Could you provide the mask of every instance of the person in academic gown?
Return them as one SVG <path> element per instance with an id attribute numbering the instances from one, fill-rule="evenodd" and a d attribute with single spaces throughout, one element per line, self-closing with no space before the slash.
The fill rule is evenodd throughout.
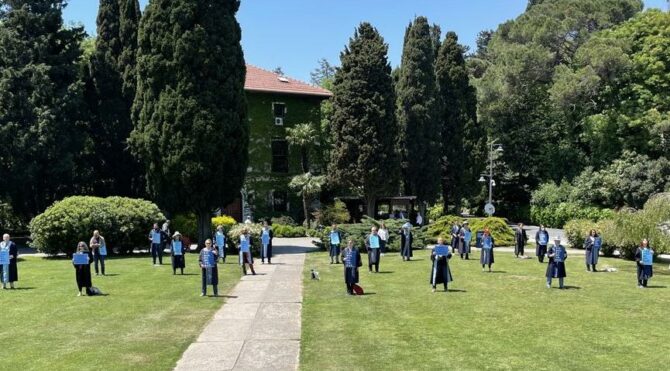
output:
<path id="1" fill-rule="evenodd" d="M 460 251 L 460 237 L 461 227 L 458 222 L 454 222 L 454 223 L 451 228 L 451 242 L 452 252 L 459 251 Z"/>
<path id="2" fill-rule="evenodd" d="M 354 247 L 354 243 L 352 239 L 349 239 L 347 247 L 342 250 L 341 255 L 342 261 L 344 265 L 344 278 L 348 296 L 349 295 L 353 295 L 353 286 L 359 282 L 359 273 L 358 268 L 362 266 L 361 255 L 358 249 Z"/>
<path id="3" fill-rule="evenodd" d="M 371 227 L 371 233 L 365 238 L 365 244 L 368 255 L 369 268 L 369 272 L 374 272 L 372 271 L 373 265 L 375 268 L 375 273 L 379 273 L 379 266 L 381 254 L 381 239 L 378 234 L 378 231 L 376 227 Z"/>
<path id="4" fill-rule="evenodd" d="M 72 262 L 75 269 L 76 277 L 76 281 L 78 289 L 78 296 L 82 296 L 82 290 L 84 287 L 86 291 L 86 295 L 90 296 L 94 294 L 91 290 L 92 285 L 90 264 L 92 263 L 93 259 L 92 255 L 88 247 L 85 242 L 81 241 L 78 244 L 76 252 L 79 253 L 85 253 L 88 257 L 88 264 L 80 264 L 76 265 Z"/>
<path id="5" fill-rule="evenodd" d="M 402 225 L 400 232 L 401 238 L 401 255 L 404 261 L 409 261 L 413 255 L 412 249 L 413 237 L 412 228 L 411 223 L 407 222 Z"/>
<path id="6" fill-rule="evenodd" d="M 450 270 L 448 261 L 452 258 L 452 254 L 449 250 L 449 246 L 445 245 L 443 238 L 438 238 L 438 243 L 433 249 L 431 253 L 431 259 L 432 263 L 431 272 L 430 283 L 432 287 L 432 292 L 436 292 L 436 285 L 442 283 L 444 287 L 444 291 L 447 292 L 448 288 L 448 283 L 453 281 L 453 277 Z M 436 251 L 438 247 L 442 248 L 448 253 L 445 255 L 437 255 Z"/>
<path id="7" fill-rule="evenodd" d="M 246 266 L 248 265 L 252 273 L 252 275 L 256 275 L 253 265 L 253 257 L 251 251 L 251 238 L 249 230 L 245 229 L 240 237 L 240 264 L 242 267 L 242 271 L 245 276 L 247 272 Z"/>
<path id="8" fill-rule="evenodd" d="M 587 237 L 584 242 L 585 256 L 585 262 L 587 271 L 597 272 L 596 266 L 598 262 L 599 256 L 600 246 L 601 240 L 595 229 L 592 229 Z"/>
<path id="9" fill-rule="evenodd" d="M 515 233 L 515 256 L 518 258 L 520 254 L 523 258 L 524 254 L 525 245 L 528 239 L 523 223 L 519 223 L 517 229 Z"/>
<path id="10" fill-rule="evenodd" d="M 9 263 L 6 265 L 0 267 L 2 273 L 1 277 L 3 289 L 5 289 L 8 281 L 11 289 L 15 289 L 15 284 L 18 280 L 18 268 L 17 264 L 18 258 L 18 247 L 10 238 L 9 234 L 3 234 L 3 240 L 0 244 L 0 248 L 7 250 L 9 254 Z M 3 271 L 7 269 L 6 273 Z"/>
<path id="11" fill-rule="evenodd" d="M 329 235 L 330 245 L 330 264 L 339 264 L 339 257 L 341 252 L 340 249 L 340 245 L 342 241 L 342 235 L 338 228 L 337 224 L 333 224 Z"/>
<path id="12" fill-rule="evenodd" d="M 181 234 L 176 230 L 172 237 L 171 242 L 172 268 L 173 270 L 173 275 L 176 275 L 176 270 L 180 269 L 182 275 L 184 274 L 185 262 L 185 254 L 186 250 L 183 242 Z"/>
<path id="13" fill-rule="evenodd" d="M 217 265 L 218 257 L 218 252 L 213 246 L 211 238 L 205 241 L 205 246 L 201 251 L 199 257 L 199 262 L 201 269 L 202 277 L 201 296 L 206 296 L 207 290 L 207 285 L 211 284 L 213 288 L 213 293 L 215 297 L 218 296 L 218 269 Z"/>
<path id="14" fill-rule="evenodd" d="M 487 265 L 488 267 L 488 272 L 492 272 L 491 267 L 494 262 L 494 254 L 493 250 L 495 246 L 494 239 L 490 233 L 490 231 L 487 227 L 484 231 L 482 238 L 482 246 L 480 260 L 480 264 L 482 265 L 482 269 L 484 272 Z"/>
<path id="15" fill-rule="evenodd" d="M 559 278 L 559 289 L 564 289 L 564 278 L 567 276 L 565 266 L 565 261 L 568 256 L 565 247 L 560 244 L 560 237 L 555 237 L 554 244 L 547 252 L 547 256 L 549 260 L 545 276 L 547 279 L 547 288 L 551 288 L 552 278 Z"/>
<path id="16" fill-rule="evenodd" d="M 266 258 L 269 264 L 271 264 L 272 250 L 272 245 L 273 233 L 272 228 L 268 225 L 267 221 L 264 221 L 261 233 L 261 261 L 263 265 Z"/>
<path id="17" fill-rule="evenodd" d="M 549 235 L 544 225 L 540 225 L 539 229 L 536 233 L 535 237 L 536 243 L 536 255 L 540 263 L 544 263 L 544 258 L 547 252 L 547 247 L 549 240 Z"/>
<path id="18" fill-rule="evenodd" d="M 470 243 L 472 238 L 472 234 L 469 225 L 468 221 L 464 221 L 462 227 L 459 232 L 459 243 L 458 248 L 461 259 L 469 260 L 469 254 L 471 251 L 470 247 Z"/>
<path id="19" fill-rule="evenodd" d="M 225 263 L 226 257 L 226 248 L 225 250 L 226 237 L 223 225 L 218 225 L 214 237 L 214 241 L 219 254 L 219 258 Z"/>
<path id="20" fill-rule="evenodd" d="M 159 227 L 157 223 L 154 223 L 152 230 L 149 233 L 148 238 L 152 247 L 150 247 L 153 263 L 155 266 L 157 258 L 160 266 L 162 265 L 163 245 L 163 231 Z"/>
<path id="21" fill-rule="evenodd" d="M 649 247 L 649 243 L 647 239 L 643 239 L 640 245 L 637 249 L 635 253 L 635 258 L 637 269 L 638 288 L 646 288 L 648 281 L 653 275 L 653 259 L 654 251 Z"/>

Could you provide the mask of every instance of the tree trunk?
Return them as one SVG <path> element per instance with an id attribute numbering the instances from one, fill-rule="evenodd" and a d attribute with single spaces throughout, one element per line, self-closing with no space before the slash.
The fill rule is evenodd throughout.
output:
<path id="1" fill-rule="evenodd" d="M 301 149 L 301 164 L 303 172 L 304 173 L 310 172 L 309 171 L 308 157 L 307 148 L 303 146 Z"/>
<path id="2" fill-rule="evenodd" d="M 310 225 L 310 219 L 308 207 L 308 202 L 307 195 L 303 194 L 302 199 L 303 205 L 303 209 L 305 221 L 304 224 L 305 224 L 308 229 Z"/>
<path id="3" fill-rule="evenodd" d="M 364 199 L 366 199 L 366 215 L 372 218 L 375 218 L 375 209 L 376 197 L 372 196 L 368 196 Z"/>
<path id="4" fill-rule="evenodd" d="M 211 228 L 211 213 L 208 209 L 204 211 L 197 211 L 197 219 L 198 241 L 198 249 L 204 248 L 205 240 L 212 237 Z"/>
<path id="5" fill-rule="evenodd" d="M 418 212 L 421 216 L 423 221 L 423 224 L 428 224 L 428 220 L 426 218 L 426 203 L 422 201 L 420 201 L 418 207 Z"/>

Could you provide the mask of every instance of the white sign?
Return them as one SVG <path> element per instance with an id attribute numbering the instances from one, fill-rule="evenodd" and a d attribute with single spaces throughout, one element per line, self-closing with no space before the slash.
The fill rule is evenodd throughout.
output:
<path id="1" fill-rule="evenodd" d="M 489 215 L 489 216 L 494 214 L 495 212 L 495 208 L 493 204 L 491 203 L 487 203 L 484 208 L 485 213 Z"/>

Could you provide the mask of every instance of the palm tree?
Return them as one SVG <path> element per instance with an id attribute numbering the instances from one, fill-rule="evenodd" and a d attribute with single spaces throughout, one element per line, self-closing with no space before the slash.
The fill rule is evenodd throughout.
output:
<path id="1" fill-rule="evenodd" d="M 308 228 L 310 225 L 310 216 L 308 208 L 308 202 L 310 198 L 319 194 L 326 180 L 325 176 L 315 176 L 308 172 L 294 176 L 289 184 L 290 188 L 298 191 L 297 194 L 302 196 L 303 208 L 305 219 L 305 223 Z"/>
<path id="2" fill-rule="evenodd" d="M 308 173 L 309 169 L 308 158 L 308 151 L 311 145 L 314 145 L 318 137 L 318 133 L 313 127 L 311 123 L 302 123 L 296 125 L 292 128 L 287 128 L 287 140 L 290 145 L 299 147 L 301 152 L 301 162 L 303 173 Z"/>

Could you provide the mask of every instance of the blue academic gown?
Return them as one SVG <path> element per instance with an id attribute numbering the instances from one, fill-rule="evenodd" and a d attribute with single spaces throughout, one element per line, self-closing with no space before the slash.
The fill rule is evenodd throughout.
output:
<path id="1" fill-rule="evenodd" d="M 494 240 L 492 236 L 485 237 L 485 235 L 482 239 L 482 246 L 480 260 L 480 264 L 485 265 L 494 263 L 494 257 L 493 248 L 495 247 Z M 490 246 L 490 249 L 485 247 Z"/>
<path id="2" fill-rule="evenodd" d="M 359 275 L 358 268 L 362 266 L 361 257 L 359 250 L 355 248 L 350 248 L 346 247 L 342 252 L 341 257 L 344 264 L 344 279 L 346 284 L 353 284 L 359 282 Z"/>
<path id="3" fill-rule="evenodd" d="M 585 263 L 588 265 L 596 265 L 598 262 L 600 247 L 596 247 L 595 243 L 595 239 L 592 241 L 589 235 L 584 241 L 585 255 Z M 597 235 L 596 238 L 600 238 Z"/>
<path id="4" fill-rule="evenodd" d="M 562 278 L 567 276 L 564 262 L 567 257 L 567 250 L 561 245 L 553 246 L 548 250 L 547 255 L 549 256 L 549 260 L 545 276 L 548 278 Z"/>

